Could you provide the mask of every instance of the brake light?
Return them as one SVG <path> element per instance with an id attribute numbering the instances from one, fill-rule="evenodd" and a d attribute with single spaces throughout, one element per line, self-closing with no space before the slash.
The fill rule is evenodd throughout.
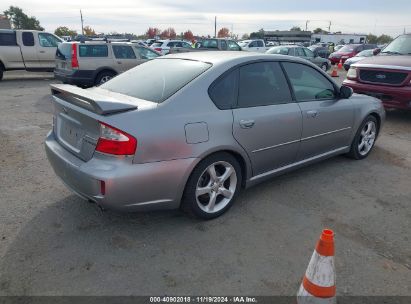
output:
<path id="1" fill-rule="evenodd" d="M 72 44 L 71 63 L 71 67 L 74 68 L 79 68 L 79 65 L 77 55 L 77 44 L 72 43 L 74 44 Z"/>
<path id="2" fill-rule="evenodd" d="M 163 51 L 162 50 L 161 48 L 155 48 L 153 49 L 159 52 Z"/>
<path id="3" fill-rule="evenodd" d="M 97 143 L 96 150 L 103 153 L 115 155 L 134 155 L 137 147 L 137 140 L 132 136 L 122 131 L 104 123 L 100 122 L 100 136 Z"/>

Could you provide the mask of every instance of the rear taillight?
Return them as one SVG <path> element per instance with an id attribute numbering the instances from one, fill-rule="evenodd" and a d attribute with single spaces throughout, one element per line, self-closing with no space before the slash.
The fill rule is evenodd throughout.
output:
<path id="1" fill-rule="evenodd" d="M 163 51 L 162 50 L 161 48 L 155 48 L 153 49 L 159 52 Z"/>
<path id="2" fill-rule="evenodd" d="M 104 123 L 100 122 L 100 136 L 97 143 L 96 150 L 103 153 L 115 155 L 134 155 L 137 147 L 137 140 L 132 136 L 122 131 Z"/>
<path id="3" fill-rule="evenodd" d="M 74 68 L 79 68 L 79 65 L 77 55 L 77 46 L 76 44 L 72 44 L 71 62 L 71 67 Z"/>

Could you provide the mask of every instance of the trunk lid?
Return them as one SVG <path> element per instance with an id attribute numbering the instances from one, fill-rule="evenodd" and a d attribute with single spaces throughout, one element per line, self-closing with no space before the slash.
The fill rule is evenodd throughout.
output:
<path id="1" fill-rule="evenodd" d="M 132 110 L 136 110 L 138 105 L 147 108 L 147 102 L 123 95 L 119 96 L 115 95 L 105 94 L 106 90 L 92 89 L 83 89 L 69 85 L 56 84 L 51 86 L 52 95 L 54 100 L 53 132 L 62 146 L 81 159 L 87 161 L 91 159 L 95 150 L 100 134 L 100 125 L 99 121 L 104 121 L 106 116 L 117 114 Z"/>

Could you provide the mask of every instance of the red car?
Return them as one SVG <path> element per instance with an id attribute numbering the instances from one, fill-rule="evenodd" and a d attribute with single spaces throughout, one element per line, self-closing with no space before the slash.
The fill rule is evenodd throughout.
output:
<path id="1" fill-rule="evenodd" d="M 377 48 L 376 53 L 380 52 L 377 56 L 370 57 L 353 64 L 347 74 L 347 79 L 342 83 L 352 88 L 354 92 L 373 96 L 379 98 L 383 103 L 386 108 L 394 108 L 411 110 L 411 34 L 399 36 L 385 48 L 381 51 Z"/>
<path id="2" fill-rule="evenodd" d="M 348 44 L 350 45 L 346 45 L 337 51 L 331 54 L 330 53 L 329 60 L 330 60 L 332 64 L 338 64 L 341 59 L 343 64 L 348 58 L 349 58 L 353 57 L 363 50 L 373 49 L 377 48 L 377 45 L 373 44 Z"/>

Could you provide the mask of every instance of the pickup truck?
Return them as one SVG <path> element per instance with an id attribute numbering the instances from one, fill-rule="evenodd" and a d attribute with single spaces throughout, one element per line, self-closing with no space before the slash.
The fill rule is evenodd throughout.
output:
<path id="1" fill-rule="evenodd" d="M 406 110 L 411 110 L 411 34 L 405 34 L 396 38 L 387 46 L 382 50 L 377 48 L 373 51 L 375 56 L 369 57 L 351 65 L 343 84 L 352 88 L 355 93 L 366 94 L 377 98 L 381 100 L 385 108 L 394 108 Z"/>
<path id="2" fill-rule="evenodd" d="M 0 30 L 0 80 L 1 80 L 5 71 L 17 70 L 36 71 L 53 71 L 55 64 L 55 55 L 57 46 L 62 40 L 53 34 L 41 31 L 27 30 Z"/>
<path id="3" fill-rule="evenodd" d="M 241 51 L 242 49 L 241 48 L 234 40 L 222 38 L 208 38 L 210 39 L 205 39 L 196 43 L 196 47 L 194 48 L 171 48 L 169 52 L 169 54 L 178 53 L 188 52 L 207 51 Z"/>
<path id="4" fill-rule="evenodd" d="M 238 43 L 242 49 L 242 50 L 247 51 L 254 52 L 265 53 L 271 47 L 266 46 L 265 41 L 262 39 L 256 39 L 254 40 L 245 40 L 241 41 Z"/>

